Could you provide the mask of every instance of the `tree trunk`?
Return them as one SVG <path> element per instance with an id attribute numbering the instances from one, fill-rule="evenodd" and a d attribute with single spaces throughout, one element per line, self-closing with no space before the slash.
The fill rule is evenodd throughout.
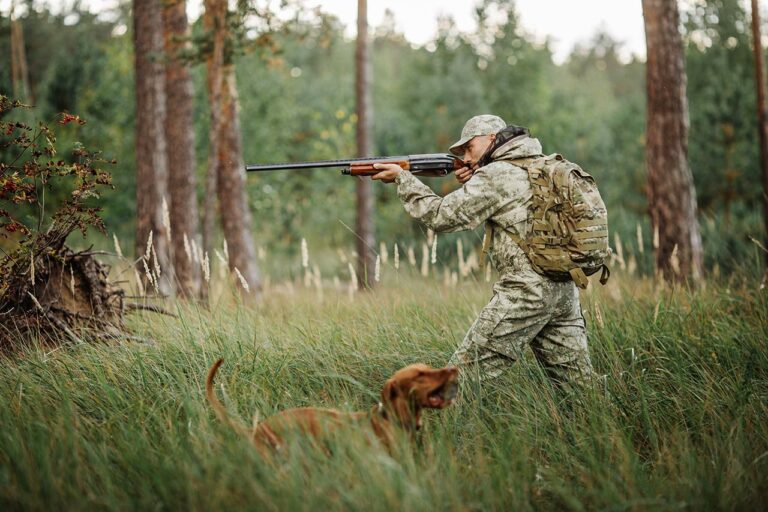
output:
<path id="1" fill-rule="evenodd" d="M 760 150 L 760 162 L 763 191 L 764 235 L 764 246 L 768 248 L 768 134 L 766 130 L 766 114 L 765 81 L 763 51 L 761 41 L 759 9 L 757 0 L 752 0 L 751 4 L 752 8 L 752 26 L 754 53 L 755 71 L 755 80 L 758 110 L 757 114 Z M 765 255 L 768 264 L 768 252 Z"/>
<path id="2" fill-rule="evenodd" d="M 206 10 L 210 5 L 214 30 L 214 54 L 209 61 L 209 91 L 211 95 L 211 129 L 212 153 L 215 157 L 216 181 L 216 190 L 219 203 L 224 237 L 227 243 L 229 268 L 236 276 L 235 282 L 242 289 L 258 290 L 260 286 L 260 279 L 256 263 L 255 247 L 251 231 L 252 222 L 245 190 L 245 166 L 242 154 L 242 146 L 239 122 L 237 115 L 238 103 L 234 65 L 231 57 L 224 54 L 224 42 L 228 36 L 225 22 L 227 9 L 226 0 L 206 0 Z"/>
<path id="3" fill-rule="evenodd" d="M 165 105 L 164 73 L 162 63 L 153 56 L 162 55 L 163 46 L 161 14 L 158 1 L 150 0 L 134 0 L 134 37 L 136 105 L 135 128 L 136 142 L 136 219 L 136 248 L 137 256 L 148 254 L 147 243 L 151 231 L 152 235 L 152 254 L 146 262 L 149 270 L 158 278 L 155 284 L 157 292 L 168 294 L 172 291 L 171 282 L 168 278 L 170 267 L 168 253 L 168 233 L 163 221 L 162 202 L 166 196 L 168 179 L 166 145 L 164 133 Z M 138 268 L 144 273 L 145 269 L 143 264 Z M 152 289 L 148 279 L 146 289 Z"/>
<path id="4" fill-rule="evenodd" d="M 356 130 L 357 148 L 357 153 L 359 157 L 372 156 L 372 125 L 373 115 L 371 90 L 372 74 L 372 63 L 370 57 L 370 43 L 368 35 L 367 12 L 367 0 L 358 0 L 358 12 L 356 54 L 356 108 L 358 121 Z M 374 253 L 375 242 L 374 227 L 374 209 L 372 189 L 372 181 L 368 178 L 358 178 L 356 184 L 356 198 L 357 202 L 356 213 L 356 245 L 358 257 L 357 269 L 360 286 L 364 288 L 371 288 L 374 283 L 374 268 L 375 264 Z"/>
<path id="5" fill-rule="evenodd" d="M 206 59 L 207 75 L 206 80 L 209 104 L 209 130 L 208 135 L 209 145 L 208 164 L 205 176 L 202 237 L 203 241 L 203 250 L 206 255 L 213 253 L 214 234 L 216 222 L 217 206 L 217 190 L 218 136 L 220 126 L 222 70 L 224 58 L 225 29 L 216 27 L 226 22 L 226 3 L 219 0 L 204 0 L 205 9 L 203 21 L 206 32 L 211 39 L 211 50 Z M 207 296 L 208 286 L 203 286 L 203 295 Z"/>
<path id="6" fill-rule="evenodd" d="M 696 195 L 691 171 L 687 161 L 688 117 L 686 93 L 686 79 L 681 36 L 679 30 L 679 16 L 676 0 L 642 0 L 645 23 L 647 50 L 646 83 L 647 93 L 646 161 L 648 181 L 648 198 L 652 227 L 658 234 L 659 245 L 656 254 L 656 267 L 668 281 L 698 280 L 701 272 L 702 247 L 697 215 Z"/>
<path id="7" fill-rule="evenodd" d="M 25 48 L 22 25 L 15 17 L 15 1 L 12 0 L 10 16 L 11 50 L 11 66 L 12 84 L 14 99 L 20 101 L 25 102 L 34 103 L 34 99 L 31 94 L 28 69 Z"/>
<path id="8" fill-rule="evenodd" d="M 186 2 L 182 0 L 168 0 L 163 4 L 163 12 L 167 113 L 165 124 L 169 178 L 171 238 L 173 262 L 178 293 L 184 297 L 198 297 L 200 289 L 200 266 L 195 263 L 189 241 L 197 241 L 199 228 L 194 155 L 193 102 L 193 86 L 188 66 L 180 60 L 180 52 L 189 46 L 188 40 L 189 30 L 186 13 Z"/>

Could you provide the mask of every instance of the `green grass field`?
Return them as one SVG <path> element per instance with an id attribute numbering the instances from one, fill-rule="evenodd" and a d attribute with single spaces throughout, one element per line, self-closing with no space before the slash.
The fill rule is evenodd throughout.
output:
<path id="1" fill-rule="evenodd" d="M 222 298 L 209 310 L 179 307 L 177 319 L 150 314 L 132 316 L 131 325 L 138 335 L 155 338 L 156 344 L 87 345 L 31 349 L 3 361 L 0 370 L 0 510 L 323 510 L 595 510 L 754 510 L 768 499 L 768 296 L 757 282 L 735 280 L 693 292 L 660 288 L 646 281 L 621 277 L 582 296 L 593 360 L 600 377 L 594 386 L 566 398 L 551 387 L 530 354 L 498 382 L 465 386 L 455 407 L 426 413 L 425 431 L 419 446 L 404 446 L 393 455 L 352 435 L 336 440 L 330 457 L 307 448 L 300 440 L 277 463 L 264 462 L 248 443 L 215 418 L 203 395 L 206 368 L 218 357 L 225 357 L 216 388 L 229 410 L 248 422 L 257 409 L 262 418 L 287 407 L 313 405 L 363 411 L 376 403 L 381 385 L 395 369 L 416 361 L 442 367 L 491 293 L 489 283 L 460 283 L 456 288 L 415 277 L 386 283 L 374 293 L 354 295 L 327 290 L 321 300 L 314 289 L 272 288 L 263 303 L 247 306 Z"/>

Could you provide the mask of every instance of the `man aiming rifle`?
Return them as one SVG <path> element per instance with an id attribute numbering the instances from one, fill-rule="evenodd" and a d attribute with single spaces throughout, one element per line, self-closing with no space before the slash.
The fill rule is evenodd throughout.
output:
<path id="1" fill-rule="evenodd" d="M 397 194 L 407 212 L 436 232 L 452 232 L 473 229 L 486 221 L 483 261 L 488 248 L 493 247 L 493 260 L 500 277 L 493 287 L 494 296 L 482 310 L 451 358 L 451 363 L 463 367 L 477 365 L 481 378 L 498 377 L 521 356 L 525 345 L 531 345 L 537 359 L 556 383 L 583 382 L 592 375 L 585 324 L 581 311 L 577 286 L 586 286 L 586 277 L 601 267 L 608 278 L 601 259 L 608 254 L 605 210 L 588 175 L 558 155 L 544 158 L 539 140 L 529 136 L 525 128 L 509 126 L 498 116 L 480 115 L 467 121 L 457 142 L 449 150 L 462 159 L 464 164 L 454 174 L 463 187 L 441 198 L 413 175 L 395 163 L 375 163 L 378 172 L 371 179 L 397 184 Z M 553 195 L 550 201 L 547 189 L 557 186 L 571 195 L 570 206 Z M 564 218 L 560 213 L 587 202 L 589 207 L 579 208 L 583 215 Z M 568 258 L 562 255 L 566 242 L 571 244 Z M 549 168 L 556 185 L 546 181 L 550 175 Z M 531 238 L 533 231 L 545 235 Z M 549 208 L 542 209 L 542 200 Z"/>

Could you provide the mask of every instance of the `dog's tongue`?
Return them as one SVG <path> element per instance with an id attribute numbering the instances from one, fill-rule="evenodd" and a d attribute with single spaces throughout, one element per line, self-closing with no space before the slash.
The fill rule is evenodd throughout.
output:
<path id="1" fill-rule="evenodd" d="M 430 405 L 434 407 L 438 407 L 442 405 L 443 403 L 443 399 L 441 396 L 437 395 L 433 395 L 429 397 L 429 401 Z"/>

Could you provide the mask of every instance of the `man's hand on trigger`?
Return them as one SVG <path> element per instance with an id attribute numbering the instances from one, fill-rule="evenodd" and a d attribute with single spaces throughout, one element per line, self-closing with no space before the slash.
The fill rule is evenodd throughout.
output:
<path id="1" fill-rule="evenodd" d="M 463 185 L 470 179 L 473 174 L 475 170 L 474 165 L 470 164 L 455 171 L 456 180 Z"/>
<path id="2" fill-rule="evenodd" d="M 393 183 L 398 174 L 404 170 L 398 165 L 394 164 L 376 163 L 372 165 L 376 169 L 380 171 L 371 177 L 371 179 L 376 180 L 380 180 L 385 183 Z"/>

